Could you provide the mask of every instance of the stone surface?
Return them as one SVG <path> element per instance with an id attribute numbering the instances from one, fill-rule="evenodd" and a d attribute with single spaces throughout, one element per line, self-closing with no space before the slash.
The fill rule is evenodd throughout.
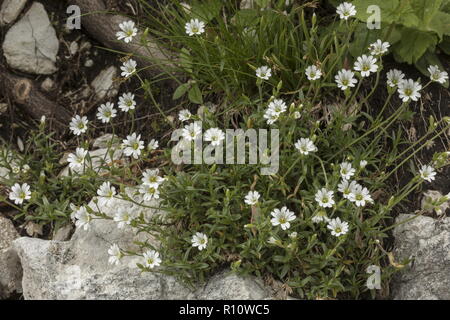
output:
<path id="1" fill-rule="evenodd" d="M 10 23 L 15 21 L 21 12 L 24 8 L 27 2 L 27 0 L 4 0 L 1 6 L 0 13 L 0 26 L 3 26 Z"/>
<path id="2" fill-rule="evenodd" d="M 395 247 L 394 253 L 396 261 L 400 263 L 404 259 L 412 259 L 411 263 L 408 265 L 395 276 L 392 282 L 392 291 L 394 299 L 403 300 L 427 300 L 429 299 L 450 300 L 450 218 L 446 218 L 437 220 L 429 217 L 419 216 L 414 219 L 405 223 L 399 225 L 394 229 Z M 406 214 L 402 214 L 396 220 L 396 224 L 414 217 L 414 215 Z"/>
<path id="3" fill-rule="evenodd" d="M 153 299 L 233 299 L 270 298 L 269 290 L 263 288 L 261 284 L 252 278 L 245 278 L 224 272 L 215 276 L 206 284 L 195 290 L 189 289 L 173 277 L 151 272 L 141 273 L 136 264 L 140 257 L 123 257 L 119 266 L 112 266 L 108 264 L 108 249 L 112 243 L 117 243 L 122 249 L 136 249 L 132 242 L 134 238 L 129 230 L 118 229 L 115 221 L 105 220 L 93 220 L 88 231 L 77 229 L 69 242 L 43 240 L 31 238 L 20 238 L 14 241 L 13 245 L 19 256 L 23 267 L 23 292 L 25 299 L 117 299 L 121 300 L 134 299 L 142 300 Z"/>
<path id="4" fill-rule="evenodd" d="M 68 224 L 58 229 L 55 233 L 52 239 L 56 241 L 68 241 L 72 235 L 73 227 L 71 224 Z"/>
<path id="5" fill-rule="evenodd" d="M 119 84 L 115 79 L 118 75 L 118 70 L 115 66 L 111 66 L 101 71 L 97 76 L 91 83 L 91 87 L 94 89 L 96 96 L 100 100 L 104 98 L 111 98 L 115 97 L 118 93 L 118 88 Z"/>
<path id="6" fill-rule="evenodd" d="M 19 235 L 10 220 L 4 217 L 0 216 L 0 298 L 7 298 L 14 292 L 21 292 L 21 279 L 22 273 L 20 263 L 17 255 L 14 251 L 10 249 L 10 246 L 15 239 L 19 238 Z"/>
<path id="7" fill-rule="evenodd" d="M 34 2 L 32 6 L 24 16 L 7 31 L 3 45 L 3 51 L 8 64 L 13 68 L 29 73 L 36 74 L 51 74 L 57 71 L 56 64 L 56 59 L 59 48 L 59 42 L 55 30 L 51 24 L 47 13 L 43 5 L 38 2 Z"/>
<path id="8" fill-rule="evenodd" d="M 450 207 L 450 200 L 442 203 L 439 206 L 437 205 L 444 196 L 441 192 L 434 190 L 429 190 L 425 192 L 424 191 L 421 203 L 421 209 L 428 213 L 431 213 L 436 212 L 437 215 L 441 215 L 445 213 Z"/>

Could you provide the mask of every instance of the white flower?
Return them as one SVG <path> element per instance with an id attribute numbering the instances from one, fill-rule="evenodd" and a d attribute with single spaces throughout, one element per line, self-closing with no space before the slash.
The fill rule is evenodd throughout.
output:
<path id="1" fill-rule="evenodd" d="M 204 135 L 204 140 L 210 142 L 212 146 L 219 146 L 224 139 L 225 139 L 225 135 L 223 131 L 217 128 L 211 128 L 207 130 Z"/>
<path id="2" fill-rule="evenodd" d="M 76 115 L 71 121 L 69 126 L 71 131 L 76 135 L 78 136 L 87 131 L 88 127 L 87 128 L 88 121 L 86 116 L 81 117 L 78 115 Z"/>
<path id="3" fill-rule="evenodd" d="M 159 253 L 154 250 L 148 250 L 143 254 L 144 260 L 144 265 L 145 267 L 153 269 L 155 267 L 161 266 L 160 265 L 162 261 L 159 257 Z"/>
<path id="4" fill-rule="evenodd" d="M 347 162 L 344 162 L 340 164 L 340 173 L 342 177 L 344 180 L 348 180 L 355 174 L 356 170 L 353 168 L 351 163 Z"/>
<path id="5" fill-rule="evenodd" d="M 326 211 L 320 211 L 311 218 L 312 222 L 318 224 L 316 223 L 325 222 L 329 222 L 330 219 L 327 216 L 327 215 Z"/>
<path id="6" fill-rule="evenodd" d="M 358 185 L 356 181 L 349 182 L 348 180 L 341 180 L 343 181 L 339 184 L 338 185 L 338 191 L 340 191 L 345 199 L 350 199 L 351 195 L 354 191 L 355 189 Z"/>
<path id="7" fill-rule="evenodd" d="M 187 141 L 193 141 L 199 137 L 199 134 L 200 136 L 202 132 L 202 128 L 196 123 L 192 123 L 190 124 L 185 126 L 183 130 L 182 128 L 182 134 L 183 138 Z"/>
<path id="8" fill-rule="evenodd" d="M 147 169 L 143 174 L 142 182 L 143 184 L 156 189 L 165 181 L 165 178 L 159 176 L 159 169 Z"/>
<path id="9" fill-rule="evenodd" d="M 379 39 L 374 43 L 370 44 L 369 49 L 370 51 L 371 49 L 371 54 L 375 56 L 380 56 L 388 52 L 388 48 L 390 47 L 390 43 L 388 42 L 383 42 Z"/>
<path id="10" fill-rule="evenodd" d="M 256 76 L 261 79 L 265 80 L 269 80 L 269 79 L 272 75 L 272 69 L 267 66 L 262 66 L 258 68 L 257 68 L 255 72 L 256 72 Z"/>
<path id="11" fill-rule="evenodd" d="M 151 151 L 156 150 L 159 146 L 159 142 L 157 140 L 153 139 L 149 142 L 149 143 L 147 147 L 148 150 Z"/>
<path id="12" fill-rule="evenodd" d="M 206 248 L 208 242 L 208 238 L 205 234 L 198 232 L 192 236 L 191 242 L 193 247 L 198 247 L 198 248 L 200 251 Z"/>
<path id="13" fill-rule="evenodd" d="M 299 111 L 295 111 L 293 114 L 294 119 L 300 119 L 301 117 L 301 113 Z"/>
<path id="14" fill-rule="evenodd" d="M 391 69 L 387 74 L 387 84 L 391 87 L 395 87 L 399 85 L 402 81 L 404 81 L 405 74 L 402 72 L 396 69 Z"/>
<path id="15" fill-rule="evenodd" d="M 257 204 L 260 197 L 260 194 L 256 191 L 249 191 L 249 192 L 245 197 L 245 198 L 244 202 L 249 205 L 252 206 L 256 205 Z"/>
<path id="16" fill-rule="evenodd" d="M 296 150 L 297 148 L 299 152 L 304 155 L 308 155 L 311 152 L 315 152 L 317 151 L 317 147 L 316 147 L 311 139 L 307 138 L 302 138 L 295 143 Z"/>
<path id="17" fill-rule="evenodd" d="M 108 250 L 109 258 L 108 263 L 114 265 L 119 265 L 120 261 L 120 260 L 122 257 L 123 256 L 121 251 L 117 244 L 113 244 Z"/>
<path id="18" fill-rule="evenodd" d="M 415 82 L 412 79 L 406 80 L 400 82 L 398 85 L 398 90 L 400 98 L 405 102 L 409 101 L 410 99 L 414 101 L 417 101 L 421 96 L 422 95 L 418 92 L 422 89 L 422 87 L 419 82 Z"/>
<path id="19" fill-rule="evenodd" d="M 110 182 L 104 182 L 97 191 L 98 198 L 98 202 L 100 207 L 105 206 L 107 206 L 112 203 L 113 199 L 116 194 L 116 188 L 113 186 L 111 186 Z"/>
<path id="20" fill-rule="evenodd" d="M 97 118 L 103 123 L 107 123 L 111 121 L 111 119 L 117 116 L 117 110 L 115 109 L 113 104 L 109 102 L 105 103 L 107 104 L 102 104 L 98 109 Z"/>
<path id="21" fill-rule="evenodd" d="M 118 106 L 123 112 L 127 112 L 131 110 L 134 110 L 136 106 L 136 103 L 134 99 L 135 95 L 130 92 L 126 93 L 124 93 L 120 98 L 119 96 L 119 101 Z"/>
<path id="22" fill-rule="evenodd" d="M 285 102 L 282 100 L 280 99 L 276 99 L 269 103 L 268 109 L 272 111 L 274 113 L 279 114 L 283 113 L 287 110 L 287 106 Z"/>
<path id="23" fill-rule="evenodd" d="M 271 213 L 272 217 L 271 222 L 273 226 L 277 226 L 280 225 L 283 231 L 290 228 L 290 221 L 292 221 L 296 219 L 296 217 L 293 212 L 289 210 L 286 206 L 285 206 L 280 209 L 274 209 Z"/>
<path id="24" fill-rule="evenodd" d="M 378 71 L 377 59 L 372 56 L 371 56 L 362 55 L 362 56 L 357 58 L 357 60 L 354 65 L 354 69 L 357 71 L 360 71 L 362 77 L 366 77 L 370 76 L 370 73 L 374 73 Z"/>
<path id="25" fill-rule="evenodd" d="M 270 244 L 274 244 L 273 245 L 277 243 L 278 240 L 272 236 L 266 241 Z"/>
<path id="26" fill-rule="evenodd" d="M 326 208 L 327 207 L 332 207 L 335 202 L 333 198 L 333 191 L 328 190 L 325 188 L 321 188 L 315 195 L 315 200 L 318 202 L 319 206 Z"/>
<path id="27" fill-rule="evenodd" d="M 124 141 L 123 139 L 123 144 L 124 152 L 126 156 L 134 156 L 132 157 L 137 160 L 141 153 L 141 150 L 144 149 L 144 142 L 140 140 L 141 136 L 142 135 L 137 135 L 136 133 L 132 133 L 134 134 L 128 136 Z"/>
<path id="28" fill-rule="evenodd" d="M 68 158 L 69 166 L 70 169 L 79 169 L 83 168 L 88 151 L 83 148 L 77 148 L 75 152 L 76 153 L 73 153 L 69 154 Z"/>
<path id="29" fill-rule="evenodd" d="M 339 13 L 340 19 L 348 20 L 349 17 L 357 15 L 356 14 L 356 8 L 353 4 L 345 2 L 338 6 L 336 11 L 338 15 Z"/>
<path id="30" fill-rule="evenodd" d="M 89 229 L 90 223 L 92 219 L 91 215 L 88 212 L 85 206 L 82 206 L 72 213 L 75 220 L 75 224 L 77 228 L 83 228 L 85 231 Z"/>
<path id="31" fill-rule="evenodd" d="M 328 229 L 331 230 L 331 234 L 334 236 L 338 237 L 347 233 L 349 229 L 348 223 L 344 221 L 341 221 L 339 217 L 338 218 L 332 219 L 329 222 L 327 226 Z"/>
<path id="32" fill-rule="evenodd" d="M 136 72 L 137 62 L 132 59 L 128 59 L 130 60 L 125 61 L 121 67 L 120 68 L 122 71 L 121 76 L 127 78 L 129 77 Z"/>
<path id="33" fill-rule="evenodd" d="M 356 185 L 353 189 L 348 199 L 352 202 L 354 202 L 356 206 L 361 207 L 365 206 L 366 202 L 371 203 L 373 203 L 373 200 L 367 188 L 363 187 L 360 185 Z"/>
<path id="34" fill-rule="evenodd" d="M 190 111 L 186 109 L 182 110 L 181 110 L 178 115 L 179 120 L 183 122 L 190 120 L 192 117 L 192 115 Z"/>
<path id="35" fill-rule="evenodd" d="M 159 193 L 160 195 L 158 188 L 153 185 L 151 186 L 147 184 L 142 184 L 139 189 L 139 191 L 143 196 L 144 201 L 150 201 L 154 199 L 159 199 Z"/>
<path id="36" fill-rule="evenodd" d="M 131 205 L 126 207 L 125 206 L 121 206 L 119 207 L 117 212 L 114 216 L 114 221 L 118 222 L 118 228 L 121 229 L 126 225 L 130 225 L 132 220 L 136 217 L 135 216 L 134 212 L 138 209 L 133 205 Z"/>
<path id="37" fill-rule="evenodd" d="M 277 113 L 275 112 L 271 109 L 267 109 L 263 117 L 266 119 L 267 119 L 267 124 L 270 125 L 274 124 L 279 118 L 280 117 L 280 113 Z"/>
<path id="38" fill-rule="evenodd" d="M 31 199 L 31 195 L 30 186 L 26 183 L 25 183 L 21 185 L 17 183 L 12 186 L 11 191 L 9 195 L 9 199 L 13 201 L 16 205 L 20 205 L 21 204 L 26 200 L 27 200 Z"/>
<path id="39" fill-rule="evenodd" d="M 290 237 L 288 238 L 295 239 L 298 237 L 298 233 L 296 232 L 291 232 L 288 236 Z"/>
<path id="40" fill-rule="evenodd" d="M 308 79 L 308 80 L 312 81 L 320 79 L 320 78 L 322 75 L 322 74 L 321 70 L 314 65 L 307 67 L 305 73 Z"/>
<path id="41" fill-rule="evenodd" d="M 119 24 L 119 29 L 120 27 L 121 31 L 118 31 L 116 34 L 118 40 L 122 40 L 123 39 L 125 43 L 128 43 L 132 41 L 133 37 L 135 37 L 136 36 L 138 31 L 135 27 L 135 23 L 132 21 L 127 21 Z"/>
<path id="42" fill-rule="evenodd" d="M 421 178 L 429 182 L 435 180 L 436 173 L 434 168 L 430 166 L 426 165 L 423 165 L 419 171 L 420 173 Z"/>
<path id="43" fill-rule="evenodd" d="M 349 70 L 343 69 L 337 73 L 339 74 L 335 76 L 335 80 L 338 86 L 341 90 L 345 90 L 350 87 L 354 87 L 358 80 L 354 78 L 354 73 Z"/>
<path id="44" fill-rule="evenodd" d="M 204 22 L 199 20 L 200 19 L 191 19 L 190 21 L 185 24 L 185 28 L 186 32 L 189 36 L 198 35 L 199 35 L 205 32 L 205 24 Z"/>
<path id="45" fill-rule="evenodd" d="M 367 166 L 368 162 L 365 160 L 361 160 L 359 164 L 359 167 L 363 169 L 364 168 Z"/>
<path id="46" fill-rule="evenodd" d="M 427 69 L 430 74 L 430 79 L 435 82 L 439 82 L 439 83 L 443 84 L 449 79 L 448 74 L 446 71 L 441 72 L 438 66 L 429 66 L 428 69 Z"/>

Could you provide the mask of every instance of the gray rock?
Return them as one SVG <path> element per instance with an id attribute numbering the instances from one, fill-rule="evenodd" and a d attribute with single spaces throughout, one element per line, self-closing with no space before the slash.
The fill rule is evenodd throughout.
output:
<path id="1" fill-rule="evenodd" d="M 41 3 L 35 2 L 26 14 L 15 24 L 7 31 L 3 45 L 4 54 L 8 64 L 15 69 L 34 74 L 51 74 L 57 71 L 56 64 L 56 59 L 59 48 L 59 42 L 55 30 L 51 24 L 44 7 Z"/>
<path id="2" fill-rule="evenodd" d="M 96 94 L 96 97 L 100 100 L 104 98 L 114 98 L 118 93 L 119 84 L 117 81 L 113 81 L 118 77 L 118 70 L 115 66 L 111 66 L 101 71 L 97 76 L 91 83 L 91 86 L 94 90 Z"/>
<path id="3" fill-rule="evenodd" d="M 119 266 L 112 266 L 108 264 L 108 249 L 112 243 L 117 243 L 121 248 L 128 250 L 137 249 L 133 243 L 134 237 L 131 231 L 118 229 L 115 221 L 105 220 L 94 220 L 88 231 L 77 229 L 71 240 L 67 242 L 42 240 L 31 238 L 20 238 L 14 241 L 14 247 L 20 257 L 23 268 L 23 292 L 25 299 L 112 299 L 117 300 L 137 299 L 141 300 L 170 299 L 256 299 L 269 297 L 269 289 L 264 289 L 259 282 L 251 278 L 246 278 L 230 275 L 226 272 L 213 277 L 210 282 L 195 291 L 188 288 L 173 277 L 156 273 L 147 272 L 143 273 L 136 267 L 139 257 L 123 257 Z"/>
<path id="4" fill-rule="evenodd" d="M 14 292 L 21 292 L 21 281 L 22 273 L 20 263 L 17 254 L 9 248 L 13 241 L 19 237 L 19 236 L 12 223 L 9 219 L 0 216 L 0 298 L 7 298 Z"/>
<path id="5" fill-rule="evenodd" d="M 450 200 L 448 201 L 443 202 L 439 205 L 437 205 L 444 196 L 441 192 L 434 190 L 429 190 L 423 193 L 423 197 L 421 203 L 421 209 L 428 213 L 433 213 L 433 211 L 435 211 L 437 215 L 441 215 L 445 213 L 450 207 Z"/>
<path id="6" fill-rule="evenodd" d="M 17 19 L 17 18 L 21 12 L 24 8 L 27 2 L 27 0 L 4 0 L 1 7 L 0 12 L 0 26 L 3 26 L 9 24 Z"/>
<path id="7" fill-rule="evenodd" d="M 450 218 L 446 218 L 438 220 L 429 217 L 419 216 L 414 219 L 398 226 L 394 230 L 395 243 L 394 255 L 397 262 L 400 262 L 405 259 L 412 259 L 411 263 L 408 265 L 395 276 L 392 282 L 392 286 L 393 298 L 399 300 L 426 300 L 430 299 L 435 300 L 450 300 Z M 402 214 L 396 220 L 396 224 L 414 217 L 414 215 L 406 214 Z"/>
<path id="8" fill-rule="evenodd" d="M 54 88 L 55 84 L 53 80 L 51 78 L 47 77 L 41 84 L 41 89 L 47 92 L 49 92 Z"/>
<path id="9" fill-rule="evenodd" d="M 58 229 L 55 233 L 53 237 L 53 240 L 58 241 L 68 241 L 70 238 L 73 230 L 73 226 L 70 224 L 68 224 Z"/>

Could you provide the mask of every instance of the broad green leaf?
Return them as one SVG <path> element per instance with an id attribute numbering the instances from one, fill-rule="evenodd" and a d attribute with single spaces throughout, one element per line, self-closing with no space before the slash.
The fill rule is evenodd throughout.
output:
<path id="1" fill-rule="evenodd" d="M 209 22 L 220 14 L 220 11 L 222 7 L 223 2 L 220 0 L 209 0 L 207 1 L 195 1 L 193 5 L 192 3 L 191 10 L 191 17 L 199 19 L 205 22 Z"/>
<path id="2" fill-rule="evenodd" d="M 231 20 L 231 22 L 235 25 L 240 27 L 244 27 L 255 26 L 258 22 L 259 21 L 258 16 L 258 12 L 254 9 L 244 9 L 238 11 Z"/>
<path id="3" fill-rule="evenodd" d="M 442 4 L 442 0 L 410 0 L 410 4 L 413 10 L 415 15 L 421 20 L 421 25 L 428 27 L 433 17 L 439 10 Z"/>
<path id="4" fill-rule="evenodd" d="M 180 85 L 175 91 L 172 98 L 174 100 L 176 100 L 182 97 L 188 90 L 190 86 L 188 83 L 187 83 Z"/>
<path id="5" fill-rule="evenodd" d="M 445 54 L 450 55 L 450 36 L 444 36 L 444 40 L 439 44 L 439 47 Z"/>
<path id="6" fill-rule="evenodd" d="M 192 103 L 201 104 L 203 103 L 202 93 L 201 92 L 197 84 L 196 84 L 189 90 L 188 95 L 189 99 Z"/>
<path id="7" fill-rule="evenodd" d="M 444 35 L 450 35 L 450 14 L 440 11 L 438 11 L 432 18 L 432 23 L 428 26 L 428 30 L 436 32 L 441 40 L 442 40 Z"/>
<path id="8" fill-rule="evenodd" d="M 271 0 L 255 0 L 256 4 L 262 8 L 266 8 L 270 3 Z"/>
<path id="9" fill-rule="evenodd" d="M 412 64 L 418 61 L 422 56 L 429 48 L 434 49 L 438 41 L 437 37 L 429 33 L 424 32 L 409 28 L 403 28 L 401 31 L 402 36 L 401 40 L 393 46 L 395 58 L 400 62 L 406 62 Z"/>

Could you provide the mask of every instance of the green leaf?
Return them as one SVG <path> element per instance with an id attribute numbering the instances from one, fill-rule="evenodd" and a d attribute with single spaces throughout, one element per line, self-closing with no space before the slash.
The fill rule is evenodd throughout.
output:
<path id="1" fill-rule="evenodd" d="M 396 44 L 393 48 L 395 57 L 399 62 L 406 62 L 412 64 L 418 61 L 428 49 L 434 50 L 438 42 L 437 37 L 428 33 L 409 28 L 403 28 L 401 31 L 402 36 L 401 41 Z"/>
<path id="2" fill-rule="evenodd" d="M 444 40 L 439 44 L 439 47 L 445 54 L 450 55 L 450 36 L 444 36 Z"/>
<path id="3" fill-rule="evenodd" d="M 200 1 L 195 1 L 193 5 L 191 7 L 191 17 L 199 19 L 205 22 L 209 22 L 220 14 L 220 11 L 222 7 L 222 1 L 220 0 L 210 0 L 202 2 Z"/>
<path id="4" fill-rule="evenodd" d="M 450 35 L 450 14 L 440 11 L 438 11 L 432 18 L 432 22 L 433 22 L 428 28 L 429 31 L 433 31 L 437 33 L 441 41 L 443 39 L 444 35 Z"/>
<path id="5" fill-rule="evenodd" d="M 189 82 L 184 84 L 180 85 L 175 91 L 172 98 L 174 100 L 176 100 L 182 97 L 188 90 L 190 86 Z"/>
<path id="6" fill-rule="evenodd" d="M 200 104 L 204 103 L 203 102 L 202 94 L 197 84 L 195 84 L 189 91 L 188 95 L 189 99 L 192 103 Z"/>
<path id="7" fill-rule="evenodd" d="M 262 8 L 266 8 L 270 3 L 271 0 L 255 0 L 255 1 L 259 7 L 260 6 Z"/>

